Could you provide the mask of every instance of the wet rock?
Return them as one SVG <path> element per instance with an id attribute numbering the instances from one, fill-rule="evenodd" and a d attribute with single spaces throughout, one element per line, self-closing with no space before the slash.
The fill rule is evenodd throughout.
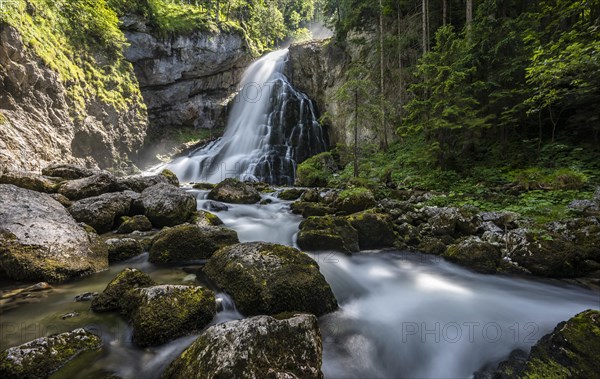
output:
<path id="1" fill-rule="evenodd" d="M 223 221 L 216 215 L 212 213 L 201 210 L 198 210 L 194 216 L 192 221 L 198 226 L 201 227 L 218 226 L 223 225 Z"/>
<path id="2" fill-rule="evenodd" d="M 111 192 L 116 189 L 116 181 L 112 174 L 102 172 L 91 176 L 79 179 L 67 181 L 59 187 L 58 192 L 71 200 L 80 200 L 89 197 L 98 196 L 105 193 Z"/>
<path id="3" fill-rule="evenodd" d="M 30 286 L 12 289 L 0 290 L 0 308 L 1 312 L 4 312 L 22 305 L 32 302 L 36 302 L 43 298 L 45 298 L 52 288 L 47 282 L 40 282 Z"/>
<path id="4" fill-rule="evenodd" d="M 106 246 L 97 241 L 93 234 L 88 234 L 85 229 L 78 225 L 65 208 L 48 195 L 8 185 L 0 185 L 0 220 L 0 268 L 6 276 L 15 280 L 56 282 L 96 272 L 105 269 L 108 265 Z"/>
<path id="5" fill-rule="evenodd" d="M 64 179 L 68 180 L 72 180 L 79 179 L 91 176 L 95 173 L 93 170 L 83 167 L 70 164 L 64 164 L 61 163 L 57 164 L 52 164 L 42 169 L 42 174 L 46 176 L 55 177 Z"/>
<path id="6" fill-rule="evenodd" d="M 376 204 L 375 199 L 371 191 L 365 188 L 359 188 L 361 187 L 341 191 L 333 204 L 334 208 L 341 212 L 349 214 L 365 210 L 374 207 Z"/>
<path id="7" fill-rule="evenodd" d="M 312 189 L 305 190 L 302 194 L 300 198 L 301 201 L 314 203 L 316 202 L 320 202 L 321 200 L 320 191 L 316 189 L 312 188 Z"/>
<path id="8" fill-rule="evenodd" d="M 302 214 L 307 207 L 314 205 L 313 203 L 301 201 L 296 201 L 290 204 L 290 206 L 291 212 L 295 214 Z"/>
<path id="9" fill-rule="evenodd" d="M 120 311 L 124 312 L 124 306 L 126 301 L 125 296 L 127 292 L 136 288 L 148 287 L 156 284 L 148 275 L 136 269 L 126 268 L 117 275 L 107 286 L 104 291 L 92 300 L 91 309 L 95 312 L 103 312 L 120 310 Z"/>
<path id="10" fill-rule="evenodd" d="M 187 192 L 170 184 L 161 183 L 146 189 L 142 192 L 141 199 L 145 214 L 155 227 L 173 226 L 180 224 L 189 220 L 196 211 L 196 200 L 194 196 Z"/>
<path id="11" fill-rule="evenodd" d="M 215 184 L 211 183 L 207 183 L 201 182 L 203 183 L 194 183 L 192 186 L 192 188 L 200 190 L 212 190 L 215 186 Z"/>
<path id="12" fill-rule="evenodd" d="M 57 184 L 53 181 L 43 176 L 31 173 L 23 172 L 8 172 L 4 173 L 0 172 L 0 184 L 11 184 L 22 188 L 40 192 L 50 193 L 55 192 L 57 188 Z"/>
<path id="13" fill-rule="evenodd" d="M 123 216 L 120 220 L 121 222 L 116 232 L 116 233 L 121 234 L 128 234 L 137 231 L 148 231 L 152 230 L 152 224 L 146 216 L 142 215 L 136 215 L 132 217 Z"/>
<path id="14" fill-rule="evenodd" d="M 208 197 L 210 199 L 228 203 L 241 204 L 250 204 L 257 203 L 261 198 L 259 192 L 252 186 L 242 182 L 234 178 L 228 178 L 218 184 L 209 192 Z"/>
<path id="15" fill-rule="evenodd" d="M 319 379 L 323 377 L 321 370 L 322 358 L 322 341 L 316 317 L 312 315 L 298 314 L 292 317 L 279 320 L 268 316 L 259 316 L 212 326 L 202 333 L 194 343 L 170 364 L 162 377 L 167 379 L 237 378 L 241 379 L 266 378 L 311 378 Z"/>
<path id="16" fill-rule="evenodd" d="M 0 377 L 8 379 L 18 378 L 21 379 L 47 378 L 54 372 L 83 351 L 93 350 L 101 347 L 101 338 L 81 328 L 73 331 L 40 338 L 34 340 L 16 347 L 11 347 L 0 354 Z"/>
<path id="17" fill-rule="evenodd" d="M 267 198 L 268 199 L 265 199 L 261 200 L 259 204 L 262 205 L 267 205 L 272 203 L 272 200 Z"/>
<path id="18" fill-rule="evenodd" d="M 282 190 L 278 195 L 278 199 L 279 198 L 283 200 L 296 200 L 302 196 L 305 191 L 304 189 L 290 188 Z"/>
<path id="19" fill-rule="evenodd" d="M 201 287 L 177 285 L 162 285 L 132 290 L 129 294 L 128 314 L 131 320 L 133 331 L 133 342 L 140 347 L 160 345 L 179 337 L 200 331 L 211 322 L 216 312 L 215 297 L 212 291 Z"/>
<path id="20" fill-rule="evenodd" d="M 323 216 L 334 213 L 335 210 L 325 205 L 318 203 L 304 203 L 307 204 L 302 211 L 302 216 L 305 218 L 316 216 Z"/>
<path id="21" fill-rule="evenodd" d="M 325 216 L 323 217 L 310 217 L 301 223 L 297 239 L 298 246 L 302 249 L 309 250 L 333 250 L 350 253 L 360 251 L 358 233 L 352 226 L 348 220 L 342 217 Z"/>
<path id="22" fill-rule="evenodd" d="M 360 249 L 373 249 L 393 246 L 397 239 L 394 232 L 389 216 L 382 213 L 366 212 L 354 213 L 353 215 L 346 217 L 350 223 L 358 233 L 359 245 Z"/>
<path id="23" fill-rule="evenodd" d="M 223 227 L 203 227 L 193 224 L 184 224 L 173 227 L 164 229 L 157 234 L 154 238 L 150 250 L 149 261 L 155 263 L 186 262 L 210 258 L 214 252 L 223 247 L 234 244 L 239 242 L 236 231 Z"/>
<path id="24" fill-rule="evenodd" d="M 72 216 L 79 222 L 83 222 L 93 227 L 99 233 L 105 233 L 111 231 L 120 217 L 126 215 L 130 212 L 131 204 L 139 195 L 131 191 L 116 193 L 108 193 L 97 196 L 87 198 L 77 201 L 68 209 Z"/>
<path id="25" fill-rule="evenodd" d="M 229 246 L 219 250 L 210 259 L 203 269 L 209 278 L 221 288 L 232 296 L 241 312 L 247 315 L 266 314 L 276 314 L 282 312 L 296 311 L 312 313 L 318 315 L 333 311 L 337 308 L 337 302 L 329 286 L 320 272 L 317 263 L 305 254 L 294 248 L 270 243 L 254 242 Z"/>
<path id="26" fill-rule="evenodd" d="M 463 266 L 469 267 L 479 272 L 486 273 L 496 273 L 502 257 L 501 250 L 497 245 L 482 241 L 479 237 L 470 237 L 457 244 L 450 245 L 447 250 L 443 255 L 447 259 Z"/>
<path id="27" fill-rule="evenodd" d="M 474 373 L 473 379 L 509 379 L 518 378 L 524 369 L 528 358 L 528 354 L 522 350 L 516 349 L 511 352 L 507 361 L 502 362 L 496 367 L 486 367 Z"/>
<path id="28" fill-rule="evenodd" d="M 438 238 L 426 236 L 418 243 L 418 250 L 424 253 L 428 254 L 441 255 L 445 253 L 447 248 L 446 244 Z"/>
<path id="29" fill-rule="evenodd" d="M 130 190 L 141 193 L 145 189 L 161 183 L 170 184 L 179 187 L 179 182 L 176 176 L 170 170 L 164 170 L 160 174 L 154 175 L 134 175 L 117 178 L 117 184 L 120 190 Z"/>
<path id="30" fill-rule="evenodd" d="M 227 205 L 216 201 L 206 201 L 203 205 L 203 209 L 205 209 L 212 212 L 217 212 L 226 211 L 230 208 Z"/>
<path id="31" fill-rule="evenodd" d="M 71 318 L 78 317 L 80 314 L 77 312 L 71 312 L 64 314 L 61 316 L 60 316 L 62 320 L 68 319 Z"/>
<path id="32" fill-rule="evenodd" d="M 86 292 L 75 296 L 74 301 L 77 302 L 81 302 L 90 301 L 94 299 L 98 294 L 98 292 Z"/>
<path id="33" fill-rule="evenodd" d="M 108 248 L 108 258 L 110 263 L 119 262 L 135 257 L 139 255 L 143 252 L 143 247 L 141 243 L 137 240 L 132 238 L 112 238 L 105 241 Z"/>

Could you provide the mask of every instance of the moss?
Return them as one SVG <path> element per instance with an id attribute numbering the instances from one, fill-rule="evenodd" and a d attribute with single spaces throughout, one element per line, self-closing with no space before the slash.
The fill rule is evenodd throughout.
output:
<path id="1" fill-rule="evenodd" d="M 483 273 L 495 273 L 500 265 L 501 255 L 500 248 L 494 245 L 471 238 L 473 239 L 468 239 L 458 244 L 450 245 L 447 250 L 443 255 L 446 258 L 451 261 Z"/>
<path id="2" fill-rule="evenodd" d="M 327 186 L 328 179 L 337 169 L 333 156 L 330 152 L 325 152 L 316 155 L 306 160 L 298 165 L 296 173 L 296 185 L 310 187 L 320 187 Z"/>
<path id="3" fill-rule="evenodd" d="M 356 229 L 354 229 L 348 220 L 342 217 L 328 216 L 319 217 L 310 217 L 301 223 L 297 241 L 299 247 L 308 250 L 335 250 L 349 253 L 359 251 L 358 236 Z"/>
<path id="4" fill-rule="evenodd" d="M 0 113 L 0 125 L 3 125 L 8 123 L 9 121 L 5 114 L 1 112 Z"/>
<path id="5" fill-rule="evenodd" d="M 126 293 L 135 288 L 146 287 L 154 285 L 155 283 L 148 275 L 136 269 L 126 268 L 117 275 L 107 286 L 104 291 L 93 299 L 91 305 L 91 309 L 95 312 L 102 312 L 119 310 L 124 313 L 127 309 L 126 298 Z"/>
<path id="6" fill-rule="evenodd" d="M 222 220 L 216 215 L 207 211 L 199 210 L 193 217 L 191 222 L 201 227 L 215 226 L 219 226 L 224 224 Z"/>
<path id="7" fill-rule="evenodd" d="M 125 216 L 121 217 L 120 221 L 121 223 L 116 233 L 122 234 L 126 234 L 131 233 L 135 231 L 148 231 L 152 230 L 152 225 L 150 221 L 146 216 L 142 215 L 135 215 L 137 216 L 129 217 Z"/>
<path id="8" fill-rule="evenodd" d="M 375 206 L 376 202 L 372 192 L 368 189 L 361 187 L 354 187 L 340 192 L 333 205 L 338 211 L 345 212 L 349 214 L 361 211 Z"/>
<path id="9" fill-rule="evenodd" d="M 171 170 L 165 169 L 161 171 L 160 175 L 166 177 L 169 183 L 177 187 L 179 187 L 180 184 L 178 178 Z"/>
<path id="10" fill-rule="evenodd" d="M 56 192 L 58 188 L 58 184 L 42 176 L 28 173 L 6 173 L 2 174 L 0 171 L 0 184 L 11 184 L 23 188 L 39 192 L 50 193 Z"/>
<path id="11" fill-rule="evenodd" d="M 258 191 L 252 186 L 242 182 L 234 178 L 228 178 L 218 184 L 209 192 L 208 197 L 210 199 L 229 203 L 242 204 L 252 204 L 260 201 L 261 197 Z"/>
<path id="12" fill-rule="evenodd" d="M 196 183 L 192 185 L 192 188 L 202 190 L 212 190 L 215 186 L 215 184 L 211 183 Z"/>
<path id="13" fill-rule="evenodd" d="M 156 235 L 151 246 L 149 260 L 154 263 L 162 263 L 191 261 L 209 258 L 219 248 L 239 242 L 236 232 L 227 228 L 219 227 L 200 227 L 196 225 L 184 224 L 169 228 L 164 229 Z"/>
<path id="14" fill-rule="evenodd" d="M 366 211 L 366 212 L 355 213 L 347 218 L 350 223 L 358 232 L 359 245 L 361 249 L 369 249 L 394 246 L 396 239 L 390 219 L 390 216 L 385 214 Z"/>
<path id="15" fill-rule="evenodd" d="M 297 200 L 306 191 L 302 189 L 290 188 L 289 189 L 285 189 L 280 192 L 278 196 L 280 199 L 285 200 Z"/>

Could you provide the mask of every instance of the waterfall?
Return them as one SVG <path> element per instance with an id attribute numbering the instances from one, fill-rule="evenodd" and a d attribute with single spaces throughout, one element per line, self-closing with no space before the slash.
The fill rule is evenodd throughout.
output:
<path id="1" fill-rule="evenodd" d="M 271 184 L 290 185 L 294 182 L 297 164 L 311 156 L 327 150 L 327 139 L 323 129 L 317 120 L 313 103 L 305 94 L 295 90 L 282 72 L 287 61 L 288 49 L 283 49 L 267 54 L 249 66 L 242 77 L 240 90 L 234 101 L 223 137 L 203 147 L 192 152 L 186 157 L 179 158 L 161 167 L 170 169 L 183 181 L 208 182 L 216 183 L 230 177 L 234 177 L 244 180 L 263 181 Z"/>

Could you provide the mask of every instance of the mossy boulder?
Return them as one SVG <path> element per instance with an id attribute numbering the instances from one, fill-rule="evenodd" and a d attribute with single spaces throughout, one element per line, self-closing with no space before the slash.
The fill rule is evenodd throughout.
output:
<path id="1" fill-rule="evenodd" d="M 203 210 L 199 210 L 193 217 L 192 222 L 200 227 L 219 226 L 224 224 L 222 220 L 216 215 L 212 213 Z"/>
<path id="2" fill-rule="evenodd" d="M 246 315 L 269 314 L 291 311 L 306 312 L 318 315 L 333 311 L 337 308 L 337 302 L 328 284 L 319 270 L 317 263 L 308 256 L 295 248 L 270 243 L 255 242 L 232 245 L 221 249 L 212 256 L 204 268 L 204 273 L 221 288 L 232 296 L 241 312 Z"/>
<path id="3" fill-rule="evenodd" d="M 56 191 L 58 186 L 55 182 L 46 177 L 31 173 L 21 172 L 8 172 L 4 173 L 0 172 L 0 184 L 11 184 L 23 188 L 35 191 L 47 193 L 52 193 Z"/>
<path id="4" fill-rule="evenodd" d="M 346 218 L 358 233 L 359 245 L 360 249 L 371 249 L 394 246 L 397 239 L 394 233 L 393 226 L 390 219 L 390 216 L 386 214 L 366 211 L 364 212 L 356 213 Z"/>
<path id="5" fill-rule="evenodd" d="M 105 244 L 98 242 L 95 233 L 89 233 L 75 221 L 63 206 L 46 194 L 24 189 L 11 185 L 0 184 L 0 253 L 0 270 L 8 277 L 16 280 L 57 282 L 103 270 L 108 267 L 108 255 Z"/>
<path id="6" fill-rule="evenodd" d="M 198 332 L 210 323 L 216 313 L 216 306 L 214 293 L 210 290 L 202 287 L 177 285 L 161 285 L 151 287 L 134 289 L 128 293 L 128 313 L 133 329 L 133 342 L 137 345 L 143 347 L 160 345 L 182 336 Z"/>
<path id="7" fill-rule="evenodd" d="M 215 184 L 211 183 L 201 182 L 199 183 L 194 183 L 192 186 L 192 188 L 200 190 L 212 190 L 215 186 Z"/>
<path id="8" fill-rule="evenodd" d="M 297 214 L 302 214 L 305 208 L 309 207 L 309 206 L 313 205 L 313 203 L 301 201 L 295 201 L 290 204 L 290 209 L 292 213 Z"/>
<path id="9" fill-rule="evenodd" d="M 418 250 L 426 254 L 441 255 L 445 253 L 447 249 L 446 245 L 443 241 L 438 238 L 429 236 L 425 236 L 421 239 L 420 239 L 417 245 Z"/>
<path id="10" fill-rule="evenodd" d="M 149 261 L 155 263 L 186 262 L 210 258 L 214 252 L 223 247 L 234 244 L 240 243 L 236 232 L 230 229 L 223 227 L 203 227 L 193 224 L 183 224 L 174 227 L 162 229 L 154 238 L 150 250 Z"/>
<path id="11" fill-rule="evenodd" d="M 148 275 L 136 269 L 130 268 L 126 268 L 118 274 L 115 278 L 111 280 L 102 293 L 101 293 L 92 300 L 91 309 L 95 312 L 120 311 L 124 312 L 126 308 L 126 294 L 130 291 L 137 288 L 149 287 L 156 284 Z"/>
<path id="12" fill-rule="evenodd" d="M 470 237 L 457 244 L 449 245 L 447 251 L 442 255 L 447 259 L 460 265 L 468 267 L 483 273 L 495 273 L 501 264 L 502 254 L 499 246 L 488 242 L 483 241 L 478 237 Z"/>
<path id="13" fill-rule="evenodd" d="M 196 199 L 193 195 L 181 189 L 170 184 L 161 183 L 144 190 L 141 195 L 141 200 L 144 211 L 144 213 L 152 223 L 156 227 L 172 226 L 184 223 L 190 219 L 196 211 L 197 204 Z"/>
<path id="14" fill-rule="evenodd" d="M 108 193 L 97 196 L 85 198 L 74 203 L 68 209 L 75 220 L 85 223 L 91 226 L 99 233 L 105 233 L 111 231 L 115 226 L 120 217 L 129 214 L 132 203 L 140 194 L 130 191 L 116 193 Z"/>
<path id="15" fill-rule="evenodd" d="M 132 238 L 112 238 L 105 241 L 108 249 L 108 258 L 110 263 L 119 262 L 132 258 L 139 255 L 143 252 L 143 248 L 141 243 L 137 240 Z"/>
<path id="16" fill-rule="evenodd" d="M 160 175 L 166 178 L 171 185 L 178 187 L 180 186 L 180 183 L 178 178 L 171 170 L 167 169 L 163 169 L 159 175 Z"/>
<path id="17" fill-rule="evenodd" d="M 320 379 L 324 377 L 321 371 L 322 357 L 322 341 L 316 317 L 312 315 L 298 314 L 288 318 L 279 320 L 268 316 L 259 316 L 241 320 L 232 321 L 210 327 L 201 334 L 196 341 L 168 366 L 163 375 L 162 379 L 189 379 L 222 378 L 250 379 L 261 378 L 295 378 Z"/>
<path id="18" fill-rule="evenodd" d="M 358 233 L 346 218 L 343 217 L 327 216 L 320 217 L 310 217 L 301 223 L 297 239 L 298 246 L 302 249 L 313 251 L 316 250 L 334 250 L 348 253 L 360 251 Z"/>
<path id="19" fill-rule="evenodd" d="M 124 216 L 119 219 L 121 223 L 117 229 L 116 233 L 121 234 L 127 234 L 131 233 L 135 231 L 148 231 L 152 230 L 152 224 L 146 216 L 142 215 L 136 215 L 132 217 Z"/>
<path id="20" fill-rule="evenodd" d="M 11 347 L 0 354 L 0 376 L 4 379 L 33 379 L 46 378 L 63 366 L 76 356 L 82 352 L 97 349 L 101 347 L 101 341 L 100 337 L 85 330 L 80 328 L 69 332 L 39 338 L 16 347 Z"/>
<path id="21" fill-rule="evenodd" d="M 283 190 L 278 194 L 278 198 L 284 200 L 296 200 L 307 190 L 295 188 L 289 188 Z"/>
<path id="22" fill-rule="evenodd" d="M 337 166 L 331 152 L 323 152 L 307 159 L 298 165 L 296 172 L 296 176 L 295 185 L 305 187 L 320 187 L 327 186 L 328 180 L 333 173 L 337 171 Z"/>
<path id="23" fill-rule="evenodd" d="M 587 310 L 576 315 L 567 321 L 559 323 L 552 332 L 544 336 L 533 346 L 529 355 L 524 363 L 521 355 L 510 357 L 507 361 L 500 363 L 497 370 L 491 374 L 496 378 L 577 378 L 582 379 L 597 378 L 600 371 L 600 362 L 597 355 L 600 350 L 600 312 L 596 310 Z"/>
<path id="24" fill-rule="evenodd" d="M 442 207 L 424 207 L 422 212 L 428 219 L 427 221 L 432 234 L 436 236 L 442 236 L 447 235 L 457 238 L 461 236 L 469 236 L 475 234 L 479 227 L 479 219 L 474 212 L 466 208 Z"/>
<path id="25" fill-rule="evenodd" d="M 373 193 L 368 188 L 357 187 L 341 191 L 338 195 L 337 199 L 334 201 L 333 206 L 337 211 L 349 214 L 365 210 L 374 207 L 376 203 Z"/>
<path id="26" fill-rule="evenodd" d="M 322 200 L 321 195 L 319 190 L 314 188 L 312 188 L 305 191 L 300 198 L 301 201 L 315 203 L 319 202 Z"/>
<path id="27" fill-rule="evenodd" d="M 308 203 L 308 205 L 303 208 L 302 212 L 302 216 L 305 218 L 316 216 L 324 216 L 330 214 L 334 214 L 335 210 L 328 206 L 320 203 Z"/>
<path id="28" fill-rule="evenodd" d="M 42 169 L 42 174 L 46 176 L 60 178 L 68 180 L 80 179 L 94 175 L 94 171 L 90 169 L 83 167 L 71 164 L 58 163 L 56 164 L 52 164 Z"/>
<path id="29" fill-rule="evenodd" d="M 80 200 L 89 197 L 98 196 L 105 193 L 112 192 L 117 189 L 116 180 L 113 175 L 104 172 L 87 177 L 74 180 L 70 180 L 64 183 L 59 187 L 58 192 L 71 200 Z"/>
<path id="30" fill-rule="evenodd" d="M 208 197 L 210 199 L 228 203 L 241 204 L 253 204 L 258 202 L 261 198 L 259 193 L 254 186 L 248 184 L 240 181 L 234 178 L 228 178 L 218 184 L 209 192 Z"/>

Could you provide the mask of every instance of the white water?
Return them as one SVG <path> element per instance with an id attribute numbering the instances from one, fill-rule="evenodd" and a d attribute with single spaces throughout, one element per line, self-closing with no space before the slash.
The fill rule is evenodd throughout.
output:
<path id="1" fill-rule="evenodd" d="M 223 137 L 192 153 L 187 157 L 181 157 L 154 170 L 170 169 L 183 181 L 206 182 L 217 183 L 229 177 L 234 177 L 244 180 L 259 180 L 274 184 L 293 184 L 296 165 L 310 156 L 326 150 L 327 146 L 325 135 L 316 118 L 316 113 L 311 101 L 306 95 L 295 90 L 282 72 L 286 61 L 288 50 L 284 49 L 270 53 L 253 63 L 245 72 L 241 81 L 239 93 L 234 102 Z"/>

